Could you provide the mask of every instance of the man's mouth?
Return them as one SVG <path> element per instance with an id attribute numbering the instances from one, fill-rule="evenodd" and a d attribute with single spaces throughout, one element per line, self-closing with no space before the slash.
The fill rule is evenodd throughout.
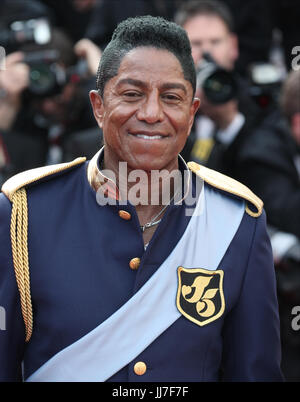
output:
<path id="1" fill-rule="evenodd" d="M 141 134 L 137 134 L 139 135 L 136 135 L 136 137 L 141 138 L 147 140 L 152 140 L 161 139 L 164 137 L 160 135 L 158 135 L 150 136 Z"/>
<path id="2" fill-rule="evenodd" d="M 158 133 L 154 133 L 136 132 L 135 133 L 129 132 L 130 135 L 138 138 L 151 141 L 156 140 L 160 140 L 168 137 L 167 135 L 163 135 Z"/>

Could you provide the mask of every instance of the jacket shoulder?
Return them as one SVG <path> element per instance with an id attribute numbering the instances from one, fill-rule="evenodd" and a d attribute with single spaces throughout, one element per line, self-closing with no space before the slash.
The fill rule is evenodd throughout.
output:
<path id="1" fill-rule="evenodd" d="M 204 166 L 198 164 L 194 162 L 187 162 L 189 169 L 211 186 L 230 194 L 232 194 L 247 201 L 246 212 L 250 215 L 254 217 L 258 217 L 262 214 L 263 210 L 263 201 L 254 194 L 248 187 L 234 179 L 230 177 L 208 168 Z"/>
<path id="2" fill-rule="evenodd" d="M 25 171 L 17 174 L 6 181 L 2 186 L 1 190 L 11 202 L 15 193 L 15 192 L 22 188 L 32 184 L 36 184 L 46 178 L 51 178 L 51 176 L 55 176 L 57 174 L 64 173 L 80 165 L 86 161 L 86 157 L 80 157 L 70 162 L 52 165 L 45 166 Z"/>

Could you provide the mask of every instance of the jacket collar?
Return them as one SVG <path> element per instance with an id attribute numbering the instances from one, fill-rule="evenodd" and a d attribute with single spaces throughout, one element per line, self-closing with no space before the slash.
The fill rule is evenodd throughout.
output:
<path id="1" fill-rule="evenodd" d="M 90 161 L 88 165 L 87 171 L 87 175 L 88 181 L 92 189 L 97 193 L 99 189 L 103 189 L 105 196 L 117 200 L 121 200 L 121 195 L 117 185 L 114 180 L 107 175 L 108 172 L 100 167 L 103 165 L 104 157 L 104 151 L 105 147 L 103 146 L 94 156 Z M 182 202 L 187 196 L 191 186 L 191 172 L 184 159 L 178 154 L 179 162 L 179 170 L 181 171 L 183 179 L 183 192 L 182 190 L 183 197 L 173 203 L 175 204 L 181 204 Z"/>

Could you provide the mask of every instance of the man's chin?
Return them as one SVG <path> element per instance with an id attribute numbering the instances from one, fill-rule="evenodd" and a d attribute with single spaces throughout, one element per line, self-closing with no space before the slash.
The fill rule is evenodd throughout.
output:
<path id="1" fill-rule="evenodd" d="M 175 168 L 177 168 L 177 159 L 176 157 L 176 161 L 172 161 L 157 157 L 153 156 L 148 156 L 146 157 L 142 157 L 133 161 L 128 162 L 128 170 L 142 170 L 146 172 L 165 170 L 171 170 Z"/>

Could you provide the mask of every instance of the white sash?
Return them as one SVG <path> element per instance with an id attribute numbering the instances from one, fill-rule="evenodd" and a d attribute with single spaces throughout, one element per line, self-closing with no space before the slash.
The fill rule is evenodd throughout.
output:
<path id="1" fill-rule="evenodd" d="M 244 202 L 230 197 L 226 197 L 219 192 L 203 185 L 203 188 L 193 215 L 182 237 L 169 256 L 138 292 L 110 317 L 93 330 L 55 355 L 26 380 L 31 381 L 103 382 L 109 378 L 133 360 L 144 350 L 162 333 L 178 319 L 181 315 L 176 306 L 177 282 L 177 268 L 181 266 L 188 268 L 201 268 L 216 271 L 239 226 L 245 210 Z"/>

